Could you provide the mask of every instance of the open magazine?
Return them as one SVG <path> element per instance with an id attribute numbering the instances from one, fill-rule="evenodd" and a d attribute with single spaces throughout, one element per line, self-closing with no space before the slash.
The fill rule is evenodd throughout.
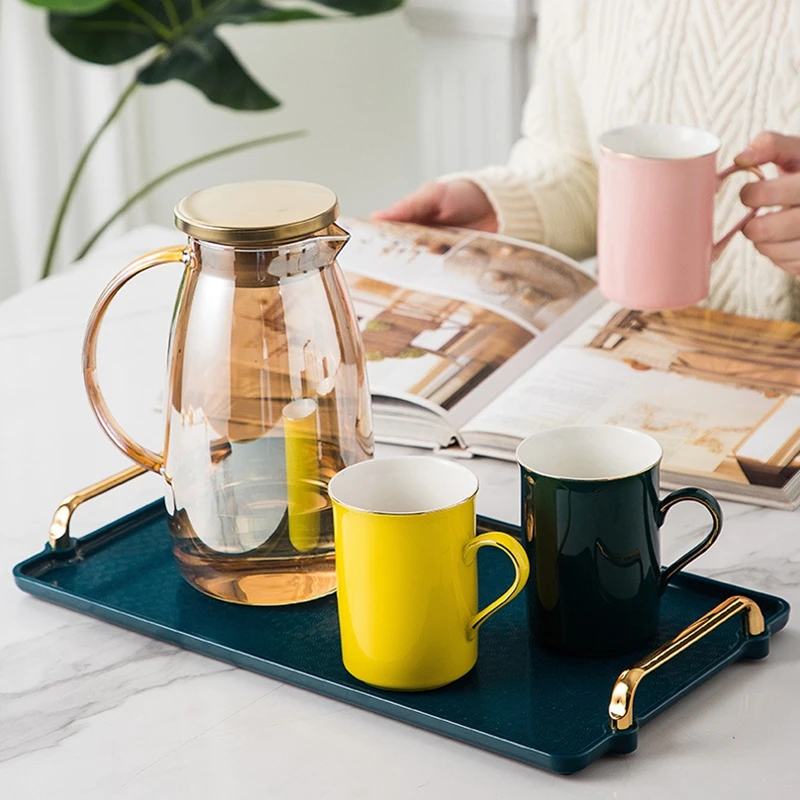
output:
<path id="1" fill-rule="evenodd" d="M 722 497 L 793 509 L 800 501 L 800 324 L 752 319 L 700 308 L 671 312 L 642 312 L 625 309 L 602 299 L 591 276 L 576 262 L 548 248 L 500 236 L 467 231 L 342 219 L 352 238 L 339 256 L 361 326 L 372 394 L 376 436 L 379 440 L 513 460 L 516 446 L 527 435 L 555 425 L 605 423 L 624 425 L 651 433 L 663 446 L 662 483 L 667 487 L 689 483 L 707 488 Z"/>

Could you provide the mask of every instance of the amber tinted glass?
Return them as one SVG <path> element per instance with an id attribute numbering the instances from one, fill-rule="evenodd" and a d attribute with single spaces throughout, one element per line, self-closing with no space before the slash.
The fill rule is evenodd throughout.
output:
<path id="1" fill-rule="evenodd" d="M 258 604 L 294 603 L 330 593 L 335 587 L 331 506 L 327 494 L 327 482 L 337 471 L 372 455 L 372 434 L 368 391 L 356 322 L 335 256 L 345 239 L 335 226 L 320 236 L 276 248 L 245 251 L 197 242 L 193 244 L 194 267 L 188 270 L 180 291 L 171 338 L 165 462 L 174 550 L 184 576 L 201 590 L 229 600 Z"/>

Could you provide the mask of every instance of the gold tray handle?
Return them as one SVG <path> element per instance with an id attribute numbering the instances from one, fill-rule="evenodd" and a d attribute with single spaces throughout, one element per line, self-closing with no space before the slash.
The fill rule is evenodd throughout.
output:
<path id="1" fill-rule="evenodd" d="M 69 548 L 72 542 L 70 535 L 70 524 L 73 513 L 80 504 L 147 472 L 145 467 L 138 465 L 134 465 L 114 475 L 104 479 L 86 488 L 65 497 L 59 505 L 53 517 L 49 532 L 49 545 L 54 550 L 63 550 Z"/>
<path id="2" fill-rule="evenodd" d="M 736 595 L 727 599 L 662 646 L 653 651 L 630 668 L 623 671 L 618 677 L 612 692 L 608 710 L 612 728 L 616 731 L 626 731 L 634 725 L 633 709 L 635 693 L 642 679 L 683 651 L 689 648 L 713 630 L 738 614 L 744 613 L 743 622 L 745 635 L 754 636 L 764 633 L 765 628 L 764 617 L 756 602 L 742 595 Z"/>

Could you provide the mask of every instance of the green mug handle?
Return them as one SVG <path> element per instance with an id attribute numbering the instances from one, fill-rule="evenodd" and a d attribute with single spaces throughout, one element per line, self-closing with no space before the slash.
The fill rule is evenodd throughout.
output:
<path id="1" fill-rule="evenodd" d="M 715 498 L 708 492 L 696 487 L 688 487 L 674 491 L 661 500 L 657 510 L 657 523 L 659 528 L 663 525 L 667 511 L 676 504 L 683 501 L 692 501 L 700 503 L 708 510 L 712 517 L 712 528 L 706 538 L 678 559 L 669 567 L 662 569 L 660 581 L 660 593 L 664 591 L 667 585 L 677 572 L 709 549 L 717 539 L 722 528 L 723 518 L 721 507 Z"/>
<path id="2" fill-rule="evenodd" d="M 474 561 L 478 550 L 484 546 L 491 546 L 499 549 L 507 555 L 514 565 L 515 575 L 511 585 L 503 594 L 471 618 L 467 626 L 467 637 L 471 640 L 477 636 L 478 629 L 486 619 L 511 601 L 519 594 L 526 584 L 530 573 L 530 566 L 528 557 L 523 547 L 514 537 L 501 532 L 491 531 L 472 538 L 465 546 L 463 552 L 464 559 L 467 565 L 471 565 Z"/>

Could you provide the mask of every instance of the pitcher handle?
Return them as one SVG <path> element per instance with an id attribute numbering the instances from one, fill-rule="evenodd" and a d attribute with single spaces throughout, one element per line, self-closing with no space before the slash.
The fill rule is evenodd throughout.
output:
<path id="1" fill-rule="evenodd" d="M 113 443 L 126 455 L 144 468 L 162 474 L 164 465 L 163 455 L 155 453 L 134 441 L 120 426 L 110 411 L 97 381 L 96 372 L 96 354 L 99 329 L 108 306 L 119 290 L 131 279 L 142 272 L 152 267 L 164 264 L 182 262 L 189 268 L 190 264 L 188 252 L 183 245 L 158 250 L 145 255 L 130 264 L 117 274 L 105 288 L 95 304 L 89 319 L 83 345 L 83 365 L 85 386 L 92 409 L 100 424 Z"/>

